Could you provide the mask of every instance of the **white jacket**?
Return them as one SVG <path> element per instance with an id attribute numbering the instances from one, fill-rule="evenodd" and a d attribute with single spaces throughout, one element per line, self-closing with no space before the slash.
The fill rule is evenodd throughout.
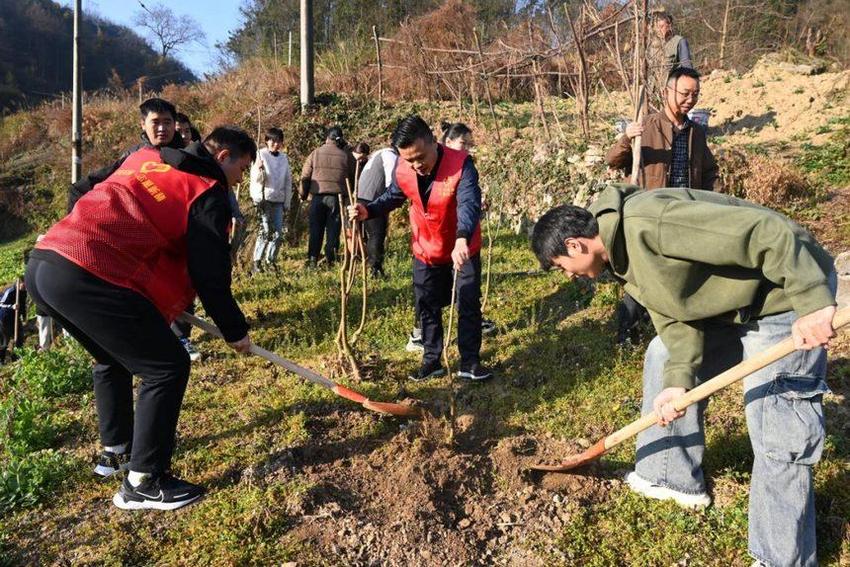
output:
<path id="1" fill-rule="evenodd" d="M 264 200 L 272 202 L 283 203 L 285 209 L 289 208 L 292 195 L 292 177 L 289 162 L 285 153 L 279 152 L 276 157 L 266 148 L 261 148 L 257 154 L 257 158 L 251 167 L 250 178 L 250 196 L 254 203 L 258 204 Z M 260 163 L 264 165 L 264 170 L 260 170 Z"/>

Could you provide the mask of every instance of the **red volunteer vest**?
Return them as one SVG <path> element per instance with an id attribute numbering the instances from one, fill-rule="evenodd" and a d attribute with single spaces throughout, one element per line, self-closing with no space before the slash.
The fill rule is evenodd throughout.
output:
<path id="1" fill-rule="evenodd" d="M 193 301 L 195 293 L 188 273 L 186 239 L 189 209 L 196 198 L 216 184 L 216 180 L 182 172 L 163 162 L 156 148 L 144 148 L 130 155 L 112 175 L 79 199 L 71 213 L 51 228 L 36 248 L 54 251 L 96 276 L 110 283 L 136 291 L 151 301 L 170 323 Z"/>
<path id="2" fill-rule="evenodd" d="M 468 155 L 465 151 L 455 150 L 442 146 L 443 154 L 431 190 L 426 210 L 420 197 L 416 173 L 405 159 L 399 159 L 396 171 L 396 180 L 399 187 L 410 201 L 410 221 L 412 233 L 412 249 L 414 256 L 426 264 L 433 265 L 445 264 L 451 262 L 451 255 L 457 236 L 457 202 L 456 193 L 462 172 L 463 164 Z M 479 223 L 469 241 L 470 256 L 479 253 L 481 246 L 481 232 Z"/>

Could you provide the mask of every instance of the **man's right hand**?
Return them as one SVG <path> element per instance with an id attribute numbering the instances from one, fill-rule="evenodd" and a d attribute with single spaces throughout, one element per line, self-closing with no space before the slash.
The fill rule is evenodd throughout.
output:
<path id="1" fill-rule="evenodd" d="M 234 350 L 240 353 L 248 353 L 252 344 L 248 334 L 247 334 L 242 338 L 237 341 L 233 342 L 228 342 L 228 345 Z"/>
<path id="2" fill-rule="evenodd" d="M 644 129 L 644 127 L 641 123 L 637 122 L 632 122 L 627 125 L 625 132 L 626 135 L 629 139 L 633 139 L 639 135 L 641 135 Z"/>
<path id="3" fill-rule="evenodd" d="M 368 219 L 368 212 L 366 208 L 363 204 L 359 203 L 347 206 L 348 220 L 358 220 L 362 221 Z"/>

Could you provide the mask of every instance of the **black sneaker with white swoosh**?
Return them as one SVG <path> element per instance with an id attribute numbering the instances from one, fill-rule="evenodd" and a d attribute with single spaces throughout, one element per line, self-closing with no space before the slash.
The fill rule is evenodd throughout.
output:
<path id="1" fill-rule="evenodd" d="M 127 477 L 123 480 L 121 488 L 113 497 L 113 504 L 119 508 L 126 510 L 155 509 L 162 510 L 174 510 L 193 502 L 202 496 L 204 492 L 204 487 L 177 478 L 170 474 L 166 473 L 160 475 L 147 477 L 137 486 L 133 488 Z"/>

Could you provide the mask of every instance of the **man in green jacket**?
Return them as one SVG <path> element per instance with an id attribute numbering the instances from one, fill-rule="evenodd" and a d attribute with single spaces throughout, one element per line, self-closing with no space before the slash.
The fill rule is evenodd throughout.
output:
<path id="1" fill-rule="evenodd" d="M 798 351 L 744 379 L 747 424 L 754 454 L 749 513 L 749 551 L 760 565 L 817 565 L 812 467 L 820 458 L 824 440 L 822 396 L 825 392 L 826 346 L 833 335 L 836 278 L 831 258 L 804 229 L 774 211 L 725 195 L 689 189 L 660 189 L 645 192 L 634 186 L 615 185 L 605 190 L 589 210 L 567 205 L 552 209 L 536 223 L 531 246 L 545 270 L 555 265 L 569 276 L 597 277 L 607 267 L 624 285 L 627 292 L 648 309 L 658 335 L 650 344 L 645 357 L 643 413 L 657 412 L 660 423 L 638 436 L 636 470 L 625 477 L 631 489 L 647 497 L 672 500 L 691 509 L 709 505 L 701 464 L 704 450 L 703 402 L 683 412 L 674 411 L 673 402 L 690 388 L 792 335 Z"/>

